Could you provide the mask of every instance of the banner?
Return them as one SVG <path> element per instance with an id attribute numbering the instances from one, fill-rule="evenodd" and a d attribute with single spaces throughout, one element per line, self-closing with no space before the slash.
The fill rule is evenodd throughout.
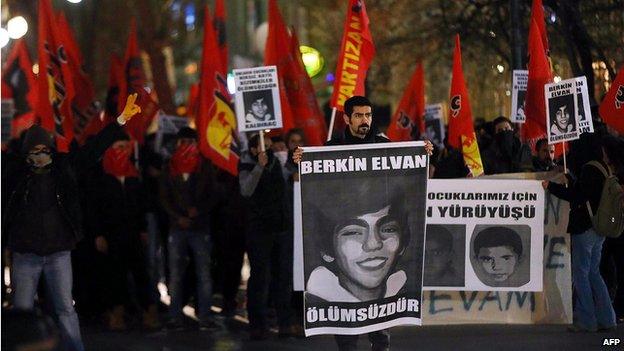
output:
<path id="1" fill-rule="evenodd" d="M 423 283 L 427 290 L 519 291 L 542 291 L 542 254 L 541 247 L 543 239 L 543 190 L 540 183 L 535 181 L 483 180 L 434 180 L 429 182 L 427 208 L 427 230 L 425 250 L 425 266 Z"/>
<path id="2" fill-rule="evenodd" d="M 443 107 L 441 103 L 437 103 L 439 104 L 426 105 L 425 110 L 425 137 L 429 140 L 440 149 L 444 149 L 445 127 L 444 129 Z"/>
<path id="3" fill-rule="evenodd" d="M 601 103 L 599 109 L 599 113 L 604 122 L 616 130 L 621 134 L 624 134 L 624 66 L 619 69 L 619 70 L 610 88 Z"/>
<path id="4" fill-rule="evenodd" d="M 423 142 L 392 143 L 304 148 L 305 158 L 300 164 L 305 290 L 304 297 L 305 319 L 304 327 L 306 336 L 322 334 L 361 334 L 400 325 L 421 325 L 421 311 L 423 248 L 425 222 L 425 204 L 427 188 L 428 161 Z"/>
<path id="5" fill-rule="evenodd" d="M 594 133 L 593 122 L 593 117 L 592 117 L 587 84 L 587 80 L 585 76 L 584 76 L 574 78 L 576 84 L 577 104 L 577 108 L 576 112 L 579 130 L 581 134 L 584 133 Z"/>
<path id="6" fill-rule="evenodd" d="M 282 118 L 277 70 L 276 66 L 259 67 L 233 70 L 235 81 L 236 90 L 235 97 L 235 107 L 239 131 L 254 131 L 268 129 L 277 129 L 282 128 Z"/>
<path id="7" fill-rule="evenodd" d="M 557 83 L 550 83 L 545 85 L 544 92 L 546 103 L 546 122 L 548 126 L 548 136 L 549 144 L 551 144 L 578 139 L 580 134 L 578 129 L 577 100 L 576 83 L 575 79 L 563 80 Z"/>
<path id="8" fill-rule="evenodd" d="M 544 239 L 542 244 L 543 252 L 543 292 L 513 291 L 504 292 L 496 291 L 444 291 L 440 290 L 424 292 L 423 325 L 434 325 L 494 323 L 517 324 L 572 324 L 572 293 L 570 255 L 570 237 L 567 233 L 569 203 L 546 192 L 544 199 Z M 548 172 L 526 173 L 504 174 L 482 177 L 486 178 L 527 179 L 543 180 L 547 179 L 561 183 L 562 173 L 558 179 L 553 179 L 554 173 Z"/>
<path id="9" fill-rule="evenodd" d="M 524 103 L 526 94 L 528 78 L 528 70 L 513 70 L 512 89 L 512 94 L 511 121 L 515 123 L 523 123 L 526 121 L 526 117 L 524 109 Z"/>

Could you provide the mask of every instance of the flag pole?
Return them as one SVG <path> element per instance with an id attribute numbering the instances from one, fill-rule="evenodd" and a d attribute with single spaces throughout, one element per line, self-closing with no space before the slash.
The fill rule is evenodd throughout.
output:
<path id="1" fill-rule="evenodd" d="M 564 175 L 567 175 L 568 170 L 567 167 L 566 148 L 565 145 L 565 141 L 561 143 L 563 150 L 564 171 Z M 567 181 L 567 177 L 566 176 L 566 180 L 565 185 L 567 189 L 568 186 Z"/>
<path id="2" fill-rule="evenodd" d="M 330 141 L 332 136 L 333 129 L 335 121 L 336 111 L 336 107 L 333 107 L 332 109 L 332 113 L 331 115 L 329 128 L 327 137 L 327 141 Z"/>

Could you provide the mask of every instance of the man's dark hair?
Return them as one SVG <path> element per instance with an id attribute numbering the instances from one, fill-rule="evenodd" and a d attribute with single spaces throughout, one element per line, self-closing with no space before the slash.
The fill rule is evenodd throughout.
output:
<path id="1" fill-rule="evenodd" d="M 445 225 L 433 224 L 429 224 L 426 228 L 426 242 L 433 241 L 437 241 L 445 250 L 449 252 L 453 250 L 453 238 L 451 233 Z"/>
<path id="2" fill-rule="evenodd" d="M 276 136 L 274 136 L 270 138 L 273 143 L 284 142 L 285 142 L 284 138 L 280 135 Z"/>
<path id="3" fill-rule="evenodd" d="M 492 227 L 488 227 L 477 234 L 473 243 L 473 252 L 477 257 L 481 248 L 488 248 L 504 246 L 511 247 L 514 252 L 519 256 L 521 256 L 523 251 L 523 245 L 519 234 L 515 231 L 507 227 L 499 226 Z"/>
<path id="4" fill-rule="evenodd" d="M 371 103 L 366 97 L 362 96 L 352 96 L 352 97 L 346 100 L 344 104 L 344 112 L 350 119 L 353 112 L 354 107 L 357 106 L 369 106 L 372 110 L 372 105 Z"/>
<path id="5" fill-rule="evenodd" d="M 513 130 L 513 125 L 510 119 L 504 116 L 499 116 L 493 120 L 493 123 L 494 131 L 496 130 L 496 126 L 499 124 L 504 122 L 509 123 Z"/>
<path id="6" fill-rule="evenodd" d="M 542 138 L 537 141 L 535 147 L 535 152 L 537 153 L 541 149 L 543 145 L 547 143 L 549 141 L 545 138 Z"/>
<path id="7" fill-rule="evenodd" d="M 176 135 L 176 139 L 180 139 L 184 138 L 197 140 L 198 136 L 197 131 L 189 127 L 181 127 Z"/>
<path id="8" fill-rule="evenodd" d="M 285 138 L 286 143 L 288 143 L 293 135 L 299 135 L 304 143 L 305 145 L 305 134 L 302 128 L 293 128 L 289 130 L 286 135 Z"/>

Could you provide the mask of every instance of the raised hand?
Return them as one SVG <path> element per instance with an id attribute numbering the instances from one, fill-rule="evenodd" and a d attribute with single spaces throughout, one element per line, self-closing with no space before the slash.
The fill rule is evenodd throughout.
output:
<path id="1" fill-rule="evenodd" d="M 118 116 L 124 120 L 124 122 L 125 122 L 129 121 L 132 117 L 141 112 L 141 107 L 135 104 L 138 95 L 139 94 L 135 93 L 134 94 L 128 95 L 126 103 L 122 112 L 120 116 Z"/>

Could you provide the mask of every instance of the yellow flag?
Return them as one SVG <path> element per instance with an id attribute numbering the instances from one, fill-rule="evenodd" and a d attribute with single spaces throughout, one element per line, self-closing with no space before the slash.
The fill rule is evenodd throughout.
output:
<path id="1" fill-rule="evenodd" d="M 472 137 L 469 138 L 462 134 L 461 136 L 462 146 L 462 150 L 464 161 L 466 165 L 469 169 L 471 173 L 472 177 L 477 177 L 483 174 L 484 172 L 483 164 L 481 158 L 475 133 L 473 131 Z"/>
<path id="2" fill-rule="evenodd" d="M 210 120 L 207 127 L 207 133 L 208 143 L 210 147 L 227 160 L 230 154 L 230 147 L 233 139 L 232 134 L 236 127 L 236 120 L 233 111 L 228 103 L 223 100 L 219 94 L 215 94 L 215 107 L 213 116 Z"/>

